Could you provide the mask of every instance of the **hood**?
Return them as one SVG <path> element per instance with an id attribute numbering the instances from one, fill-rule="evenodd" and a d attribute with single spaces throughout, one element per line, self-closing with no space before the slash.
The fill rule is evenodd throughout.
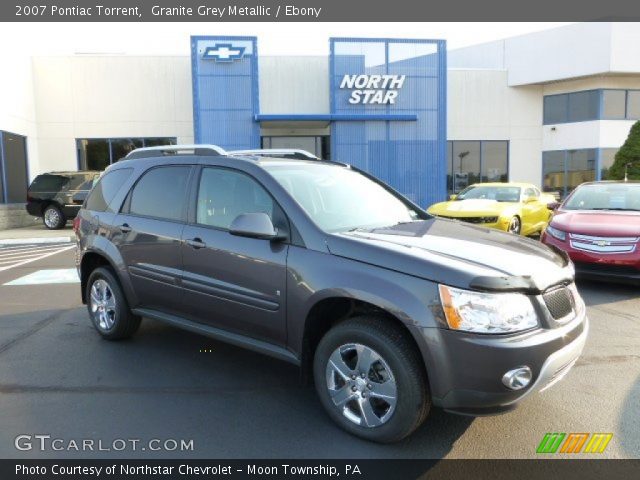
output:
<path id="1" fill-rule="evenodd" d="M 448 285 L 485 290 L 519 290 L 538 293 L 552 285 L 572 280 L 573 270 L 564 257 L 537 241 L 494 230 L 443 219 L 433 219 L 402 224 L 390 228 L 332 234 L 326 242 L 331 253 Z"/>
<path id="2" fill-rule="evenodd" d="M 554 227 L 567 232 L 588 235 L 608 237 L 640 237 L 640 212 L 626 211 L 582 211 L 560 210 L 553 216 L 551 223 Z"/>
<path id="3" fill-rule="evenodd" d="M 429 210 L 439 215 L 462 216 L 469 216 L 476 215 L 481 216 L 498 214 L 504 208 L 513 204 L 509 202 L 499 202 L 495 200 L 485 199 L 467 199 L 463 200 L 456 200 L 434 204 Z"/>

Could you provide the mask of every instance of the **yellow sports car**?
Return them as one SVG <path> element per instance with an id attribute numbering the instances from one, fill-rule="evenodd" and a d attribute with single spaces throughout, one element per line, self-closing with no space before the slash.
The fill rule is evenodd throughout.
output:
<path id="1" fill-rule="evenodd" d="M 550 219 L 555 198 L 551 195 L 543 193 L 534 185 L 526 183 L 481 183 L 471 185 L 463 190 L 457 195 L 452 195 L 449 201 L 434 204 L 427 209 L 428 213 L 440 217 L 454 219 L 527 236 L 542 232 Z"/>

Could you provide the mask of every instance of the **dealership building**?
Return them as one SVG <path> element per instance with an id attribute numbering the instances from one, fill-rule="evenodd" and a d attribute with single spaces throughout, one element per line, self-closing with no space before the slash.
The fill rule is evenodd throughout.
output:
<path id="1" fill-rule="evenodd" d="M 330 159 L 352 164 L 378 176 L 424 207 L 476 181 L 526 181 L 562 195 L 583 181 L 603 178 L 634 122 L 640 118 L 640 29 L 633 23 L 583 23 L 449 51 L 444 40 L 368 38 L 329 38 L 329 56 L 261 56 L 259 37 L 210 36 L 185 38 L 191 45 L 191 54 L 182 56 L 81 55 L 2 58 L 5 73 L 0 80 L 0 204 L 24 203 L 27 182 L 41 172 L 86 169 L 102 170 L 136 147 L 174 143 L 214 143 L 228 150 L 254 148 L 300 148 Z"/>

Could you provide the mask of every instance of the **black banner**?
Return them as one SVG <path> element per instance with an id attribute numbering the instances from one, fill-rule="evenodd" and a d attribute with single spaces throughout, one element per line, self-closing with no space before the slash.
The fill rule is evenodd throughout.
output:
<path id="1" fill-rule="evenodd" d="M 509 0 L 487 0 L 481 1 L 467 0 L 427 1 L 405 0 L 351 0 L 343 2 L 318 0 L 121 0 L 107 2 L 74 0 L 41 1 L 35 0 L 17 0 L 0 3 L 0 21 L 36 22 L 49 21 L 82 22 L 165 22 L 179 21 L 200 22 L 299 22 L 319 21 L 323 22 L 454 21 L 628 21 L 640 19 L 640 2 L 625 0 L 583 0 L 579 2 L 564 0 L 540 0 L 525 2 Z"/>
<path id="2" fill-rule="evenodd" d="M 425 479 L 451 480 L 460 479 L 548 479 L 577 480 L 604 479 L 612 480 L 637 478 L 640 473 L 640 460 L 566 460 L 542 458 L 538 460 L 306 460 L 97 460 L 0 460 L 0 479 L 5 480 L 12 479 L 39 480 L 140 479 L 168 479 L 201 480 L 205 478 L 252 479 L 282 478 L 299 479 L 319 478 L 364 479 L 368 480 Z"/>

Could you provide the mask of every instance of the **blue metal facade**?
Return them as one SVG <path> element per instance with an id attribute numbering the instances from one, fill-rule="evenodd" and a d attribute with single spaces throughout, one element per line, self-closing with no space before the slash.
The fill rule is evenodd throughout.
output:
<path id="1" fill-rule="evenodd" d="M 331 149 L 333 159 L 351 164 L 369 172 L 385 181 L 423 207 L 446 198 L 446 43 L 440 40 L 419 40 L 331 38 L 330 43 L 330 67 L 331 113 L 335 115 L 370 115 L 372 120 L 352 121 L 334 121 L 331 126 Z M 406 76 L 394 103 L 379 104 L 349 103 L 353 89 L 341 87 L 346 75 L 387 75 Z M 377 115 L 416 115 L 415 122 L 379 121 Z"/>
<path id="2" fill-rule="evenodd" d="M 211 143 L 230 150 L 237 149 L 256 148 L 260 147 L 260 128 L 254 118 L 259 112 L 257 37 L 202 36 L 191 37 L 191 50 L 193 93 L 194 135 L 196 143 Z"/>
<path id="3" fill-rule="evenodd" d="M 322 120 L 331 122 L 331 159 L 354 165 L 378 177 L 423 207 L 446 198 L 446 43 L 441 40 L 359 39 L 331 38 L 330 43 L 330 113 L 273 115 L 262 115 L 259 110 L 257 39 L 253 37 L 208 36 L 191 38 L 194 111 L 194 135 L 196 143 L 212 143 L 230 150 L 260 147 L 260 121 L 294 121 Z M 350 103 L 354 88 L 340 88 L 345 75 L 402 76 L 402 87 L 395 89 L 397 96 L 390 102 Z M 393 87 L 381 86 L 375 90 L 385 95 Z"/>

